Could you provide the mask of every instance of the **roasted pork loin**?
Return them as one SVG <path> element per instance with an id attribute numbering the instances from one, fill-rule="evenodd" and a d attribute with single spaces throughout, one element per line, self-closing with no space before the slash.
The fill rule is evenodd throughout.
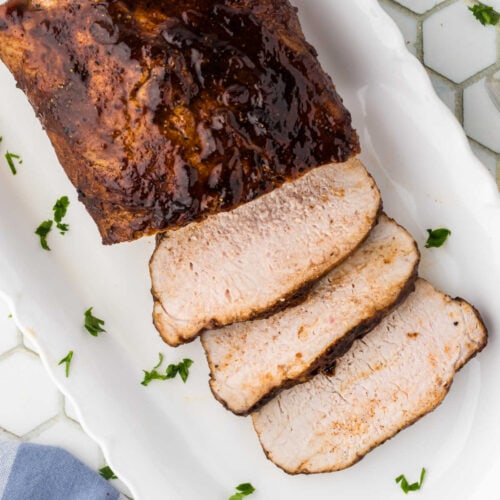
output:
<path id="1" fill-rule="evenodd" d="M 357 337 L 374 327 L 391 308 L 405 297 L 413 288 L 419 260 L 419 252 L 411 236 L 387 216 L 382 216 L 367 240 L 344 262 L 320 280 L 311 291 L 307 300 L 297 306 L 288 308 L 270 317 L 228 326 L 222 329 L 203 333 L 202 340 L 211 371 L 211 388 L 216 398 L 230 410 L 238 414 L 246 414 L 281 389 L 302 381 L 314 371 L 331 365 L 333 359 L 343 354 Z"/>
<path id="2" fill-rule="evenodd" d="M 360 150 L 350 117 L 330 79 L 321 68 L 313 48 L 305 41 L 296 12 L 286 0 L 10 0 L 0 7 L 0 56 L 30 100 L 50 138 L 61 163 L 100 230 L 104 243 L 126 241 L 201 219 L 207 215 L 237 207 L 318 166 L 350 158 Z"/>
<path id="3" fill-rule="evenodd" d="M 154 322 L 165 341 L 173 346 L 190 341 L 203 330 L 249 319 L 276 307 L 305 285 L 318 278 L 346 258 L 366 237 L 376 222 L 380 207 L 380 192 L 364 167 L 357 159 L 345 163 L 320 167 L 313 170 L 301 178 L 232 211 L 216 214 L 199 223 L 194 223 L 166 234 L 160 241 L 151 260 L 152 291 L 155 298 Z"/>
<path id="4" fill-rule="evenodd" d="M 321 374 L 303 384 L 283 392 L 253 415 L 254 426 L 266 455 L 276 464 L 288 473 L 314 473 L 340 470 L 352 465 L 372 449 L 438 406 L 447 393 L 455 374 L 470 358 L 483 349 L 487 341 L 486 329 L 476 310 L 463 300 L 451 298 L 437 291 L 427 282 L 418 280 L 415 291 L 398 308 L 362 339 L 355 342 L 351 350 L 338 360 L 333 375 Z"/>

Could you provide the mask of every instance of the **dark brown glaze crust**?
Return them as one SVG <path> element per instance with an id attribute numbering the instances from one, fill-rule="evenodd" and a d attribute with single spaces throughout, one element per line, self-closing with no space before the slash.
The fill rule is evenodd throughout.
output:
<path id="1" fill-rule="evenodd" d="M 351 117 L 317 59 L 314 49 L 305 41 L 295 11 L 287 0 L 68 0 L 11 0 L 0 8 L 0 58 L 7 64 L 33 105 L 52 142 L 63 167 L 98 226 L 105 244 L 116 243 L 180 226 L 214 213 L 237 207 L 318 166 L 333 162 L 342 162 L 359 152 L 358 138 L 351 125 Z"/>

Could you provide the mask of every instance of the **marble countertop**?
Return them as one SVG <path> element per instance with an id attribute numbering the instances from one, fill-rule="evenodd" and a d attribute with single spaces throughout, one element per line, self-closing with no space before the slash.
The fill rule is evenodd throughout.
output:
<path id="1" fill-rule="evenodd" d="M 472 15 L 467 8 L 468 1 L 460 0 L 380 0 L 381 4 L 397 23 L 402 31 L 410 51 L 422 61 L 428 71 L 437 93 L 462 124 L 468 136 L 474 152 L 500 184 L 500 111 L 494 104 L 488 92 L 486 79 L 500 79 L 500 27 L 483 27 Z M 18 332 L 5 305 L 0 302 L 0 439 L 19 439 L 31 442 L 63 446 L 95 470 L 105 465 L 104 458 L 98 446 L 85 434 L 71 405 L 57 389 L 45 371 L 34 346 Z M 500 0 L 491 0 L 486 2 L 500 11 Z M 127 495 L 126 487 L 118 480 L 114 480 L 115 485 Z"/>

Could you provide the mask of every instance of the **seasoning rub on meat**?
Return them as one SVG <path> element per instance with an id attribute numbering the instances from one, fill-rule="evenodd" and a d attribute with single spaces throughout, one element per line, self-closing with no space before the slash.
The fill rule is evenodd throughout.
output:
<path id="1" fill-rule="evenodd" d="M 348 350 L 354 340 L 373 328 L 397 303 L 403 300 L 413 289 L 420 255 L 413 239 L 402 227 L 383 215 L 367 240 L 344 262 L 316 283 L 305 301 L 267 318 L 231 325 L 219 330 L 206 332 L 201 337 L 211 371 L 210 384 L 215 397 L 234 413 L 247 414 L 282 389 L 306 380 L 316 370 L 330 367 L 335 359 Z"/>
<path id="2" fill-rule="evenodd" d="M 381 203 L 378 188 L 359 160 L 352 160 L 345 163 L 320 167 L 313 170 L 301 178 L 230 212 L 214 215 L 205 220 L 168 233 L 161 239 L 151 260 L 152 291 L 155 298 L 154 321 L 164 340 L 173 346 L 192 340 L 204 330 L 251 318 L 282 305 L 291 295 L 341 262 L 365 239 L 376 222 Z"/>
<path id="3" fill-rule="evenodd" d="M 467 361 L 484 348 L 487 342 L 486 329 L 477 311 L 468 303 L 460 299 L 453 299 L 435 290 L 427 281 L 419 280 L 414 293 L 371 332 L 356 342 L 351 350 L 338 360 L 333 375 L 321 374 L 303 384 L 283 392 L 253 415 L 253 423 L 264 450 L 269 459 L 287 472 L 294 474 L 325 472 L 343 469 L 355 463 L 371 450 L 437 407 L 446 395 L 456 373 Z"/>

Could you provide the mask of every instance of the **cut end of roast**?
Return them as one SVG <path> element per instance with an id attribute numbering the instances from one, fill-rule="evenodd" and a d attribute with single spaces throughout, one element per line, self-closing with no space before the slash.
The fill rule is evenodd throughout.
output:
<path id="1" fill-rule="evenodd" d="M 211 388 L 216 398 L 235 414 L 247 414 L 281 390 L 303 381 L 320 368 L 330 366 L 334 359 L 344 353 L 356 338 L 362 335 L 377 324 L 393 306 L 402 300 L 413 290 L 419 259 L 419 252 L 413 239 L 408 232 L 384 214 L 366 241 L 346 260 L 314 285 L 306 301 L 266 318 L 231 325 L 219 330 L 205 332 L 201 337 L 211 371 Z"/>
<path id="2" fill-rule="evenodd" d="M 164 340 L 173 346 L 190 341 L 204 330 L 250 319 L 278 307 L 301 288 L 320 277 L 347 257 L 367 236 L 374 225 L 381 208 L 380 194 L 375 183 L 359 160 L 355 159 L 345 163 L 328 165 L 314 169 L 303 177 L 230 212 L 217 214 L 200 223 L 195 223 L 168 233 L 159 242 L 150 263 L 152 290 L 155 300 L 154 323 Z"/>
<path id="3" fill-rule="evenodd" d="M 457 371 L 472 357 L 484 348 L 487 342 L 486 329 L 476 310 L 462 299 L 453 299 L 437 291 L 426 281 L 418 280 L 415 291 L 392 313 L 361 340 L 356 341 L 350 351 L 338 360 L 333 375 L 320 374 L 303 384 L 283 392 L 253 415 L 254 426 L 266 455 L 277 465 L 290 474 L 328 472 L 343 469 L 355 463 L 371 450 L 437 407 L 446 395 Z"/>

